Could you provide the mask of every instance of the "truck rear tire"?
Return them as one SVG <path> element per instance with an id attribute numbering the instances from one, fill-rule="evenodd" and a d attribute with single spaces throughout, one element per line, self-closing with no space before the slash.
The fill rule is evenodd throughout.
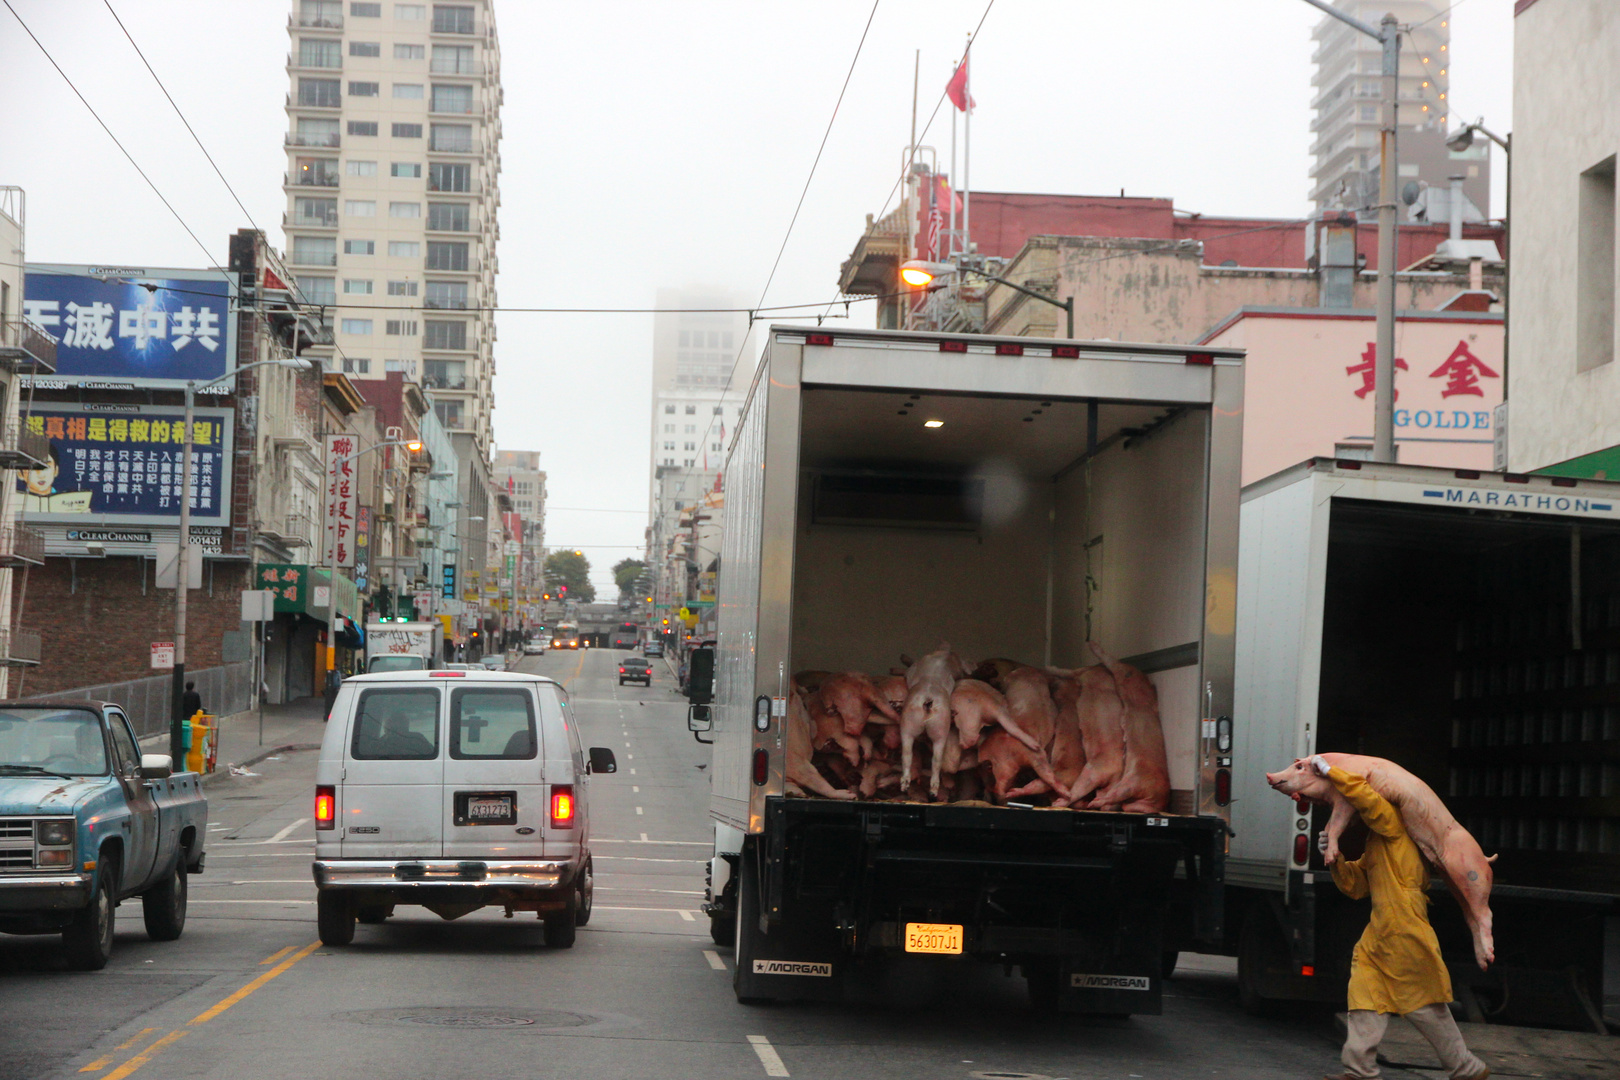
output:
<path id="1" fill-rule="evenodd" d="M 758 920 L 758 891 L 757 863 L 752 851 L 745 847 L 736 867 L 736 918 L 733 924 L 734 964 L 733 974 L 734 990 L 739 1005 L 756 1006 L 774 1004 L 774 998 L 745 994 L 742 989 L 745 974 L 751 967 L 756 950 L 754 939 L 759 935 Z"/>
<path id="2" fill-rule="evenodd" d="M 188 878 L 186 866 L 186 852 L 182 850 L 171 873 L 161 883 L 142 894 L 143 919 L 149 938 L 155 941 L 170 941 L 178 939 L 182 934 L 186 919 L 188 892 Z"/>
<path id="3" fill-rule="evenodd" d="M 352 942 L 355 933 L 356 917 L 355 907 L 348 895 L 342 892 L 322 889 L 317 896 L 317 913 L 318 935 L 322 944 L 330 947 L 347 946 Z"/>
<path id="4" fill-rule="evenodd" d="M 710 915 L 710 932 L 712 941 L 717 945 L 725 947 L 734 946 L 736 941 L 736 916 L 723 914 Z"/>
<path id="5" fill-rule="evenodd" d="M 546 944 L 552 948 L 573 948 L 577 937 L 577 904 L 571 899 L 564 911 L 548 917 L 544 921 Z"/>
<path id="6" fill-rule="evenodd" d="M 592 858 L 588 855 L 579 878 L 579 885 L 575 921 L 576 926 L 588 925 L 592 909 L 594 894 L 594 872 Z"/>
<path id="7" fill-rule="evenodd" d="M 103 969 L 110 959 L 113 945 L 116 905 L 115 891 L 112 882 L 118 879 L 119 865 L 116 855 L 104 855 L 100 860 L 94 887 L 88 906 L 75 915 L 72 923 L 63 933 L 63 943 L 69 965 L 73 970 L 92 971 Z"/>
<path id="8" fill-rule="evenodd" d="M 1288 947 L 1275 920 L 1262 902 L 1250 907 L 1240 932 L 1238 948 L 1238 993 L 1240 1006 L 1246 1014 L 1257 1017 L 1274 1017 L 1279 1013 L 1282 1003 L 1276 999 L 1263 996 L 1260 989 L 1262 976 L 1270 969 L 1287 973 L 1289 964 Z"/>

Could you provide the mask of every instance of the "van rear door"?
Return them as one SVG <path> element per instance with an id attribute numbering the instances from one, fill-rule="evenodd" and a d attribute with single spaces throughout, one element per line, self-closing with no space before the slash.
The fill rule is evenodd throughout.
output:
<path id="1" fill-rule="evenodd" d="M 540 719 L 533 684 L 524 682 L 480 682 L 472 679 L 449 689 L 448 742 L 440 813 L 445 837 L 444 857 L 492 860 L 538 858 L 543 854 L 549 812 Z"/>
<path id="2" fill-rule="evenodd" d="M 445 843 L 438 794 L 444 781 L 443 749 L 443 694 L 439 684 L 423 682 L 364 687 L 359 692 L 345 746 L 343 779 L 339 789 L 337 812 L 342 857 L 390 859 L 440 858 Z"/>

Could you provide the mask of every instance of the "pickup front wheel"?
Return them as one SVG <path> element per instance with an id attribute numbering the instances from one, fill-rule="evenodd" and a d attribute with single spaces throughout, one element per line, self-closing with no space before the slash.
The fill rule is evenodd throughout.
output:
<path id="1" fill-rule="evenodd" d="M 188 880 L 185 863 L 186 853 L 182 850 L 171 873 L 162 882 L 142 895 L 143 914 L 146 930 L 151 939 L 157 941 L 170 941 L 178 939 L 183 931 L 187 910 Z"/>
<path id="2" fill-rule="evenodd" d="M 356 911 L 349 895 L 341 891 L 323 890 L 317 893 L 317 912 L 318 934 L 321 943 L 327 946 L 345 946 L 351 943 L 355 934 Z"/>
<path id="3" fill-rule="evenodd" d="M 89 904 L 75 916 L 73 921 L 63 933 L 63 941 L 69 966 L 75 970 L 90 971 L 103 969 L 109 961 L 113 945 L 116 903 L 113 882 L 118 880 L 119 866 L 117 856 L 103 855 Z"/>

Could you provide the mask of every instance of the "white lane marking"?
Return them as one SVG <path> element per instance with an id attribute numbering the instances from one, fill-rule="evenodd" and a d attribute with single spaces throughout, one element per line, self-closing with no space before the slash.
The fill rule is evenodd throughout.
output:
<path id="1" fill-rule="evenodd" d="M 763 1066 L 767 1076 L 776 1077 L 787 1077 L 791 1075 L 786 1068 L 780 1057 L 764 1035 L 748 1035 L 748 1040 Z"/>
<path id="2" fill-rule="evenodd" d="M 634 794 L 641 792 L 639 786 L 633 786 L 632 790 Z"/>
<path id="3" fill-rule="evenodd" d="M 644 813 L 643 807 L 637 806 L 635 809 L 635 811 L 638 816 L 642 816 Z"/>
<path id="4" fill-rule="evenodd" d="M 293 840 L 237 841 L 221 841 L 214 846 L 219 847 L 226 847 L 230 848 L 246 846 L 261 846 L 271 844 L 299 844 L 307 846 L 313 844 L 313 840 L 303 839 Z"/>
<path id="5" fill-rule="evenodd" d="M 695 917 L 692 912 L 685 910 L 680 910 L 680 915 L 684 921 L 695 922 Z"/>
<path id="6" fill-rule="evenodd" d="M 273 843 L 285 840 L 293 831 L 310 822 L 311 818 L 300 818 L 285 827 L 276 833 L 270 838 L 269 842 Z"/>
<path id="7" fill-rule="evenodd" d="M 594 888 L 600 891 L 671 895 L 698 896 L 705 896 L 704 892 L 700 890 L 680 890 L 652 889 L 629 887 L 620 887 L 597 885 Z"/>
<path id="8" fill-rule="evenodd" d="M 669 845 L 712 847 L 712 841 L 676 841 L 664 840 L 652 841 L 647 839 L 644 832 L 639 840 L 635 840 L 599 838 L 592 838 L 591 843 L 645 843 Z"/>
<path id="9" fill-rule="evenodd" d="M 308 859 L 312 857 L 307 852 L 221 854 L 215 853 L 214 849 L 210 848 L 207 853 L 210 860 L 225 859 L 235 859 L 284 858 L 293 858 Z"/>
<path id="10" fill-rule="evenodd" d="M 606 861 L 631 861 L 655 863 L 667 863 L 689 865 L 696 864 L 700 865 L 709 861 L 705 859 L 686 859 L 616 856 L 604 856 L 599 857 Z"/>
<path id="11" fill-rule="evenodd" d="M 636 775 L 636 769 L 632 767 L 629 771 L 631 775 Z"/>
<path id="12" fill-rule="evenodd" d="M 267 904 L 294 905 L 313 904 L 317 902 L 313 899 L 250 899 L 238 900 L 189 897 L 188 904 Z"/>
<path id="13" fill-rule="evenodd" d="M 627 741 L 625 744 L 626 748 L 629 748 L 631 745 L 631 743 Z"/>
<path id="14" fill-rule="evenodd" d="M 627 754 L 626 756 L 627 760 L 633 760 L 634 756 L 633 754 Z M 632 769 L 632 774 L 634 771 Z"/>
<path id="15" fill-rule="evenodd" d="M 648 836 L 645 832 L 640 833 L 640 838 L 639 842 L 644 843 L 649 843 Z"/>
<path id="16" fill-rule="evenodd" d="M 709 965 L 713 970 L 722 971 L 727 970 L 724 960 L 713 950 L 704 950 L 703 953 Z"/>

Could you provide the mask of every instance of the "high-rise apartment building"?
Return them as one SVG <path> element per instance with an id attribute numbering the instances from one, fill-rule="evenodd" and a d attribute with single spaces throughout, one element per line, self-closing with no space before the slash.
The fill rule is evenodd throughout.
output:
<path id="1" fill-rule="evenodd" d="M 335 344 L 327 353 L 329 366 L 359 381 L 397 371 L 426 388 L 438 418 L 448 431 L 470 433 L 486 458 L 491 448 L 492 395 L 501 90 L 499 49 L 492 0 L 462 0 L 458 3 L 340 2 L 336 0 L 293 0 L 290 24 L 285 247 L 307 301 L 328 305 Z"/>
<path id="2" fill-rule="evenodd" d="M 1452 175 L 1464 177 L 1463 191 L 1472 207 L 1465 208 L 1465 220 L 1481 221 L 1489 209 L 1489 159 L 1485 143 L 1456 154 L 1444 147 L 1448 124 L 1456 126 L 1450 110 L 1451 0 L 1336 0 L 1335 7 L 1376 28 L 1386 13 L 1393 14 L 1403 27 L 1398 84 L 1398 195 L 1414 182 L 1411 218 L 1446 221 L 1450 212 L 1442 207 Z M 1312 132 L 1314 136 L 1311 199 L 1318 209 L 1366 209 L 1376 205 L 1379 185 L 1383 90 L 1381 44 L 1334 17 L 1324 16 L 1312 33 L 1316 43 Z M 1429 187 L 1437 191 L 1432 200 L 1422 196 Z"/>

